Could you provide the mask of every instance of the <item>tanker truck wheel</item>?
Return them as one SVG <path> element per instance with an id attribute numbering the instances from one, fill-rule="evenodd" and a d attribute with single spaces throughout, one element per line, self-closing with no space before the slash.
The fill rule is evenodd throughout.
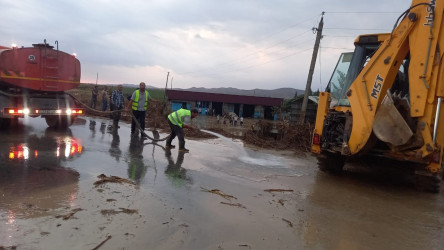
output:
<path id="1" fill-rule="evenodd" d="M 18 118 L 0 118 L 0 129 L 5 129 L 19 125 L 18 124 Z"/>
<path id="2" fill-rule="evenodd" d="M 46 116 L 45 119 L 46 122 L 49 127 L 54 128 L 68 128 L 73 122 L 75 118 L 70 116 Z"/>
<path id="3" fill-rule="evenodd" d="M 9 127 L 9 119 L 5 118 L 0 118 L 0 129 L 4 129 Z"/>
<path id="4" fill-rule="evenodd" d="M 318 163 L 318 166 L 321 171 L 326 172 L 333 174 L 338 174 L 342 173 L 344 165 L 345 165 L 346 158 L 343 156 L 339 154 L 327 153 L 323 153 L 317 156 Z"/>

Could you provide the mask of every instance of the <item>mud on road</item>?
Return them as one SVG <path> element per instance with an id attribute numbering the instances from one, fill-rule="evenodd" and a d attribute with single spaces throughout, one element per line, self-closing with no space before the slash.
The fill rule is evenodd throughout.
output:
<path id="1" fill-rule="evenodd" d="M 109 120 L 85 116 L 64 132 L 48 129 L 43 119 L 22 120 L 23 124 L 0 133 L 0 248 L 35 249 L 340 249 L 441 249 L 444 236 L 444 199 L 442 194 L 429 194 L 415 191 L 408 174 L 398 168 L 387 168 L 363 163 L 347 165 L 344 175 L 332 176 L 318 171 L 315 159 L 308 154 L 245 147 L 241 141 L 224 138 L 186 140 L 191 153 L 179 154 L 177 150 L 166 150 L 162 145 L 153 144 L 138 137 L 130 138 L 129 124 L 121 123 L 117 133 L 108 130 Z"/>

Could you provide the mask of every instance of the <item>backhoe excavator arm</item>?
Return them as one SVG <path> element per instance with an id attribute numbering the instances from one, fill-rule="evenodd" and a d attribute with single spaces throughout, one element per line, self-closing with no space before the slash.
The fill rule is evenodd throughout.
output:
<path id="1" fill-rule="evenodd" d="M 443 11 L 443 1 L 436 3 L 432 0 L 432 3 L 426 1 L 414 0 L 411 7 L 403 19 L 393 31 L 389 39 L 385 41 L 371 58 L 347 91 L 347 97 L 349 101 L 353 116 L 352 130 L 348 142 L 348 150 L 344 151 L 354 155 L 361 151 L 369 140 L 372 131 L 376 113 L 382 101 L 393 84 L 403 60 L 410 55 L 409 75 L 411 112 L 411 117 L 417 117 L 421 120 L 427 120 L 426 124 L 430 125 L 430 117 L 424 117 L 427 112 L 427 103 L 431 103 L 431 110 L 435 99 L 435 90 L 437 86 L 441 53 L 438 42 L 443 42 L 441 31 L 442 13 L 434 21 L 434 11 Z M 431 138 L 431 132 L 424 129 L 426 136 L 424 137 L 425 145 Z"/>

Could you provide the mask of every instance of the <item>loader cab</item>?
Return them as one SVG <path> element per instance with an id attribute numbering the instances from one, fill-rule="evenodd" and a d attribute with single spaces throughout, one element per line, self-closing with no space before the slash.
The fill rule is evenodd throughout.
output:
<path id="1" fill-rule="evenodd" d="M 331 95 L 331 100 L 330 107 L 343 106 L 350 106 L 349 102 L 346 96 L 346 92 L 354 81 L 384 40 L 388 38 L 390 34 L 383 33 L 385 34 L 363 35 L 359 36 L 355 41 L 355 48 L 354 52 L 348 52 L 342 53 L 334 70 L 326 89 Z"/>

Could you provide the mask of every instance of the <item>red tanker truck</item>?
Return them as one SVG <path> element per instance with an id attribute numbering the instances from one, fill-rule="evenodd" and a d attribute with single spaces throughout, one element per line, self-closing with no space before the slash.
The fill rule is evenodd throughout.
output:
<path id="1" fill-rule="evenodd" d="M 0 46 L 0 127 L 4 127 L 21 118 L 26 117 L 44 117 L 49 127 L 65 128 L 71 125 L 77 115 L 84 115 L 84 111 L 76 100 L 64 91 L 75 88 L 80 84 L 81 69 L 79 60 L 73 54 L 69 54 L 58 50 L 58 42 L 56 42 L 57 48 L 46 43 L 46 39 L 44 43 L 34 44 L 30 47 L 20 47 L 15 46 L 9 47 Z"/>

